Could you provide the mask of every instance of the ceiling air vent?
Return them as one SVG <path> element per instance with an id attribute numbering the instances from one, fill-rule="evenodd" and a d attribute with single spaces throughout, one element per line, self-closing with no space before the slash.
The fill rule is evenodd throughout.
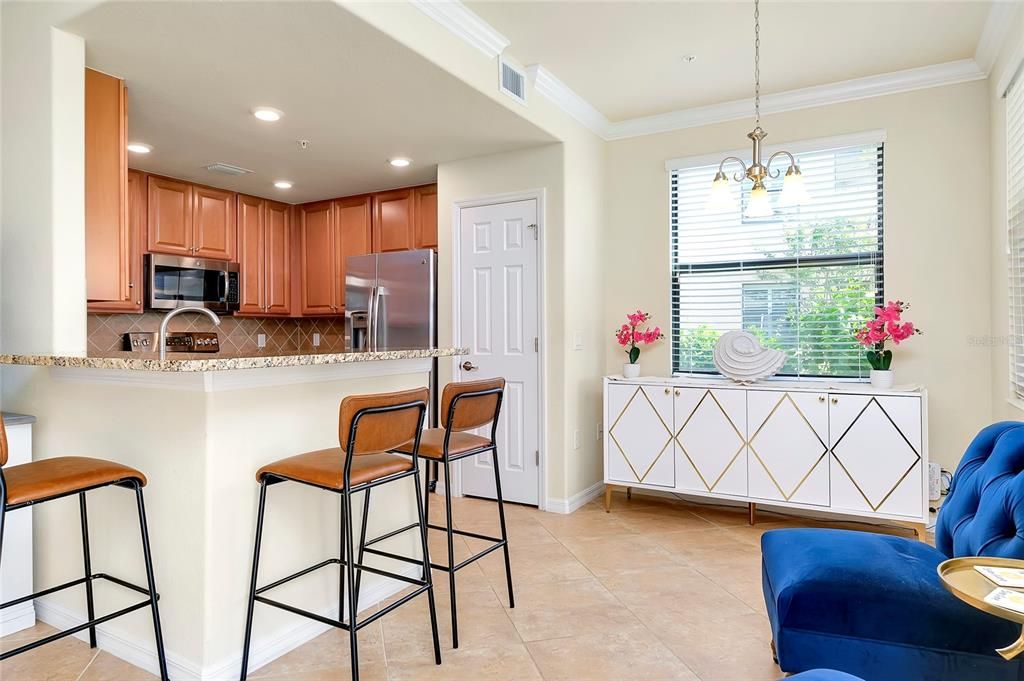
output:
<path id="1" fill-rule="evenodd" d="M 238 176 L 252 173 L 253 171 L 229 164 L 218 162 L 205 166 L 208 171 L 234 176 Z"/>
<path id="2" fill-rule="evenodd" d="M 499 89 L 522 104 L 526 105 L 526 85 L 527 81 L 525 71 L 519 66 L 501 58 L 500 61 L 500 78 Z"/>

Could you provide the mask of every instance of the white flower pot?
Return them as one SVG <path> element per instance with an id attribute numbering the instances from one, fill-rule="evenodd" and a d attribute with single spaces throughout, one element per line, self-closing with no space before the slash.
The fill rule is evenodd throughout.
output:
<path id="1" fill-rule="evenodd" d="M 640 373 L 640 368 L 639 364 L 629 363 L 624 363 L 623 368 L 623 376 L 626 378 L 635 378 L 639 377 Z"/>
<path id="2" fill-rule="evenodd" d="M 894 383 L 894 371 L 890 370 L 876 370 L 872 369 L 870 372 L 870 382 L 873 387 L 880 389 L 891 389 Z"/>

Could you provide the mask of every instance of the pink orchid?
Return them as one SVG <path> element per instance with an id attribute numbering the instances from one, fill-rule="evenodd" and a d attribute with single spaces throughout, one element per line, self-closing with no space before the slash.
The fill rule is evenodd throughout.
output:
<path id="1" fill-rule="evenodd" d="M 624 348 L 632 364 L 637 362 L 640 352 L 639 344 L 651 344 L 665 337 L 659 327 L 649 328 L 640 328 L 650 319 L 651 315 L 637 308 L 636 313 L 626 313 L 627 322 L 621 325 L 614 333 L 617 343 Z"/>
<path id="2" fill-rule="evenodd" d="M 923 333 L 911 322 L 902 322 L 902 314 L 910 307 L 905 302 L 897 300 L 890 301 L 884 306 L 874 307 L 875 318 L 867 321 L 863 327 L 854 333 L 855 340 L 862 346 L 869 349 L 866 357 L 874 370 L 888 370 L 891 364 L 892 352 L 884 348 L 885 341 L 891 340 L 897 346 L 914 335 Z"/>

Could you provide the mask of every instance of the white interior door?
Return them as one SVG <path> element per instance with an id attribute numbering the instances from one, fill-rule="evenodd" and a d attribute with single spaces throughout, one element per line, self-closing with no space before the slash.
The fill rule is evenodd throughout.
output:
<path id="1" fill-rule="evenodd" d="M 501 376 L 507 380 L 497 434 L 498 455 L 503 496 L 504 500 L 537 505 L 539 497 L 539 379 L 538 212 L 537 201 L 533 199 L 460 209 L 458 272 L 459 345 L 469 347 L 469 355 L 459 359 L 456 380 L 467 381 Z M 490 455 L 467 458 L 461 462 L 462 494 L 495 498 L 494 475 Z"/>

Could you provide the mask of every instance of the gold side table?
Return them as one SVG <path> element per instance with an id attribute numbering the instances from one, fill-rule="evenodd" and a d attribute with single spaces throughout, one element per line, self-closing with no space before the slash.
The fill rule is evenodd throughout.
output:
<path id="1" fill-rule="evenodd" d="M 1024 625 L 1024 614 L 1016 611 L 988 603 L 984 600 L 997 586 L 976 570 L 975 566 L 1007 567 L 1024 569 L 1024 560 L 989 557 L 962 557 L 946 560 L 939 565 L 937 571 L 943 586 L 959 599 L 978 609 L 1001 618 Z M 1021 634 L 1015 642 L 1006 647 L 995 650 L 1006 660 L 1011 660 L 1024 651 L 1024 627 Z"/>

